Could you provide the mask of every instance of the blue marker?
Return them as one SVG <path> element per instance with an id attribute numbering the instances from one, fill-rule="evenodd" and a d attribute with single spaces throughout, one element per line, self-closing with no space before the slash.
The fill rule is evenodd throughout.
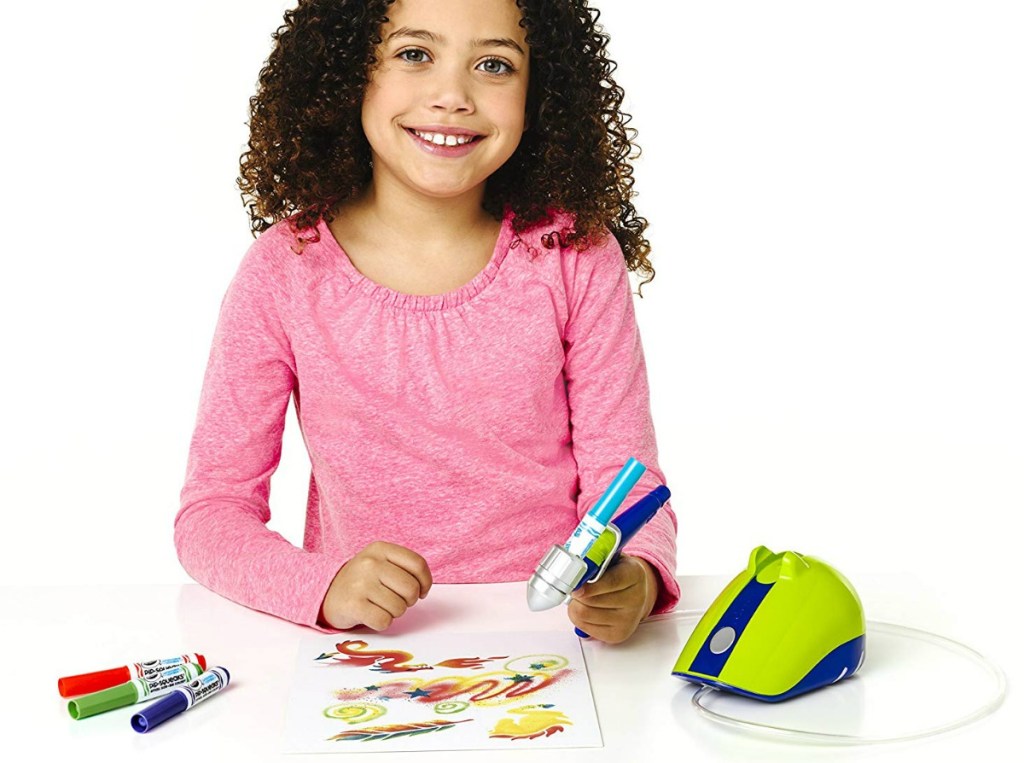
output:
<path id="1" fill-rule="evenodd" d="M 230 681 L 230 675 L 225 668 L 218 666 L 210 669 L 190 683 L 175 689 L 169 694 L 131 717 L 131 727 L 139 733 L 144 733 L 224 689 Z"/>
<path id="2" fill-rule="evenodd" d="M 582 558 L 605 529 L 615 512 L 646 470 L 645 466 L 634 458 L 630 457 L 613 481 L 594 505 L 582 519 L 565 545 L 567 551 Z"/>

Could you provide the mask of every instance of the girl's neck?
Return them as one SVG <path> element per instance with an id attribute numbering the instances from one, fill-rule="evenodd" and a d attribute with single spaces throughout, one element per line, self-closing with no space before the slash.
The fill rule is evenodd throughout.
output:
<path id="1" fill-rule="evenodd" d="M 400 293 L 416 295 L 434 295 L 452 292 L 468 283 L 484 269 L 491 258 L 500 233 L 501 223 L 490 216 L 480 207 L 480 199 L 432 199 L 419 196 L 412 201 L 386 203 L 382 195 L 369 190 L 342 206 L 329 225 L 331 232 L 356 270 L 371 281 Z"/>
<path id="2" fill-rule="evenodd" d="M 492 228 L 496 222 L 482 207 L 483 187 L 476 192 L 455 198 L 431 198 L 402 191 L 383 193 L 372 183 L 361 195 L 344 205 L 342 213 L 364 230 L 371 229 L 395 241 L 417 241 L 421 247 L 446 246 L 453 241 L 464 239 L 468 233 Z"/>

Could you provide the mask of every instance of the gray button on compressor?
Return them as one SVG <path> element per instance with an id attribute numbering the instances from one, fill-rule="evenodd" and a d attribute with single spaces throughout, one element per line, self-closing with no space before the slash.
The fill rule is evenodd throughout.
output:
<path id="1" fill-rule="evenodd" d="M 714 654 L 721 654 L 728 650 L 733 644 L 736 638 L 736 631 L 731 626 L 727 626 L 717 631 L 712 638 L 710 644 L 710 651 Z"/>

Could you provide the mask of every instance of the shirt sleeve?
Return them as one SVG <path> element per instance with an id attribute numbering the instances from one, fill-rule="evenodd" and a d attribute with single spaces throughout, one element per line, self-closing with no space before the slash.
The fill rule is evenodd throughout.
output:
<path id="1" fill-rule="evenodd" d="M 581 252 L 569 254 L 564 260 L 569 315 L 565 331 L 566 359 L 565 370 L 574 450 L 580 482 L 578 512 L 581 517 L 594 505 L 631 455 L 648 468 L 623 502 L 620 512 L 661 484 L 667 484 L 659 464 L 644 356 L 624 257 L 616 239 L 609 233 L 601 243 Z M 669 501 L 636 535 L 622 552 L 647 560 L 660 575 L 659 595 L 652 614 L 667 612 L 677 605 L 680 593 L 675 574 L 677 519 Z"/>
<path id="2" fill-rule="evenodd" d="M 223 299 L 207 366 L 175 526 L 175 544 L 181 565 L 197 582 L 238 603 L 301 624 L 323 629 L 316 624 L 322 600 L 343 561 L 299 548 L 266 527 L 271 515 L 269 503 L 271 477 L 279 464 L 287 406 L 296 383 L 294 360 L 277 305 L 275 279 L 257 240 L 243 260 Z"/>

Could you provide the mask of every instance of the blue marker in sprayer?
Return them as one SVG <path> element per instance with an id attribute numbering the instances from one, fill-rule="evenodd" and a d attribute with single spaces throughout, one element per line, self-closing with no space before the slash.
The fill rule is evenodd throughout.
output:
<path id="1" fill-rule="evenodd" d="M 528 584 L 527 599 L 529 608 L 533 611 L 545 610 L 567 601 L 587 571 L 587 564 L 583 557 L 605 530 L 615 512 L 646 470 L 646 466 L 631 457 L 599 499 L 582 519 L 564 546 L 554 545 L 542 560 Z"/>
<path id="2" fill-rule="evenodd" d="M 623 549 L 642 527 L 646 525 L 671 496 L 669 489 L 664 485 L 659 485 L 612 520 L 599 538 L 591 546 L 584 558 L 586 569 L 576 587 L 595 582 L 602 576 L 607 569 L 617 561 Z M 574 632 L 582 638 L 589 638 L 589 635 L 577 627 Z"/>
<path id="3" fill-rule="evenodd" d="M 599 499 L 582 519 L 565 545 L 565 550 L 582 558 L 605 529 L 615 512 L 646 470 L 643 464 L 631 457 Z"/>

